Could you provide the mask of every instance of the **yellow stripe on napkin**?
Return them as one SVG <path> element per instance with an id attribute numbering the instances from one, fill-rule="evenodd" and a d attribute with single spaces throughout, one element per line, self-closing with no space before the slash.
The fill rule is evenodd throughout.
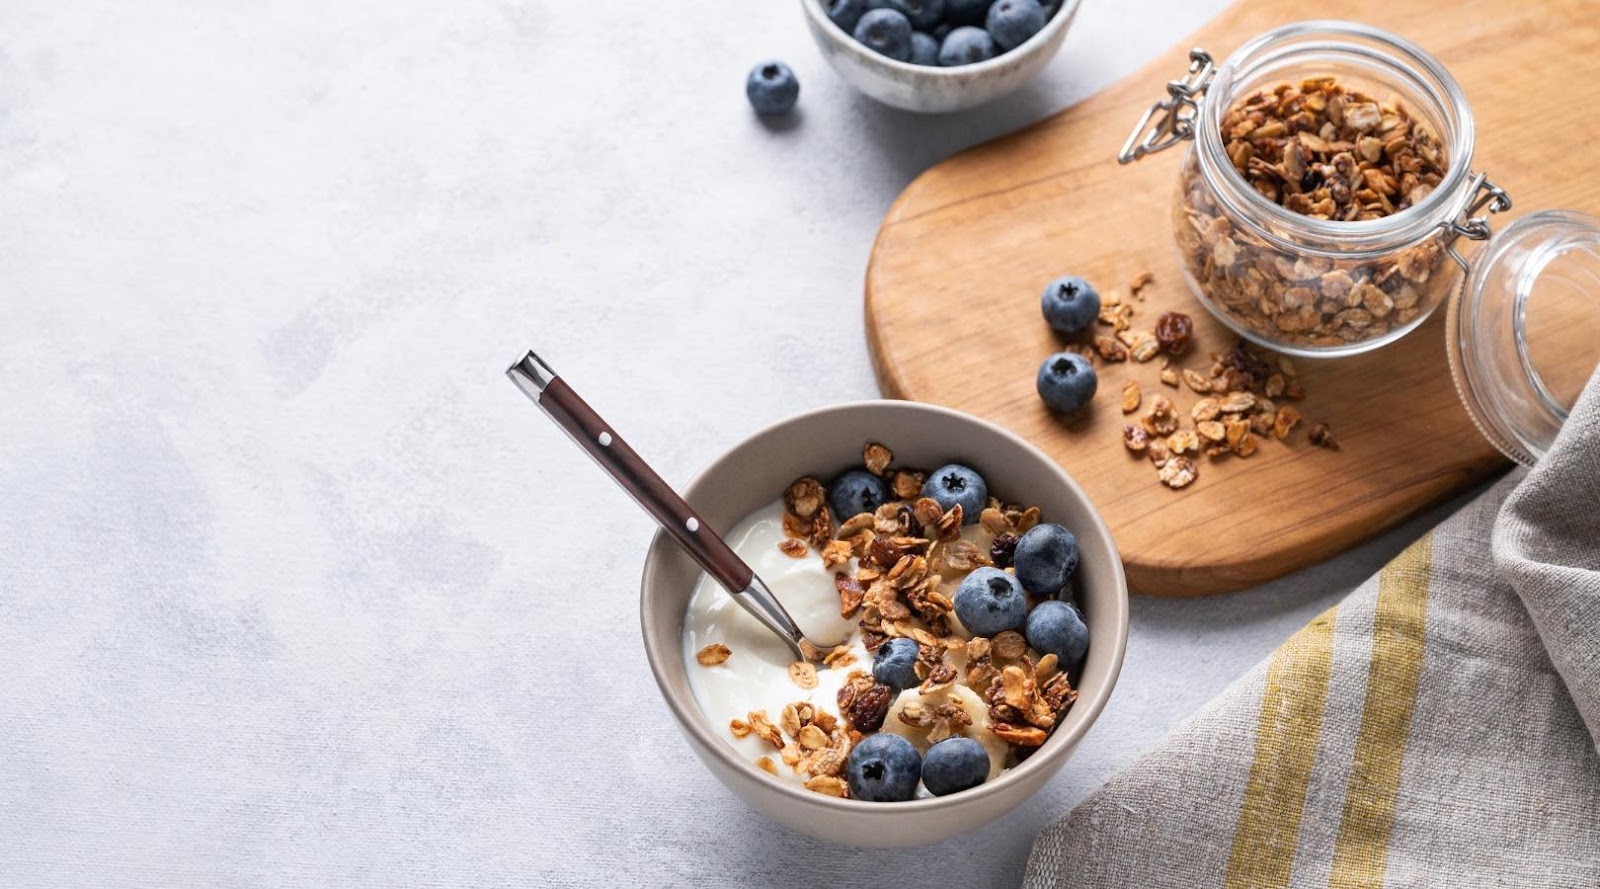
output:
<path id="1" fill-rule="evenodd" d="M 1300 819 L 1319 739 L 1331 668 L 1336 608 L 1328 610 L 1299 631 L 1274 653 L 1266 674 L 1266 684 L 1257 728 L 1255 752 L 1244 795 L 1225 882 L 1226 889 L 1270 889 L 1288 886 L 1296 849 Z"/>
<path id="2" fill-rule="evenodd" d="M 1416 702 L 1424 650 L 1426 609 L 1432 560 L 1432 538 L 1429 534 L 1412 545 L 1380 573 L 1374 622 L 1372 649 L 1363 714 L 1330 876 L 1331 889 L 1382 886 L 1389 835 L 1393 823 L 1403 757 Z"/>

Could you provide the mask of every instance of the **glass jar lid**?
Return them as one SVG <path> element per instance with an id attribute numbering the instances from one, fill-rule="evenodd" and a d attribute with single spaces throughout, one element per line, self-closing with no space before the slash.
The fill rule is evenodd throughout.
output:
<path id="1" fill-rule="evenodd" d="M 1450 366 L 1459 394 L 1476 425 L 1495 447 L 1514 461 L 1531 466 L 1549 449 L 1583 388 L 1600 363 L 1600 219 L 1565 210 L 1530 213 L 1494 236 L 1472 263 L 1472 270 L 1460 295 L 1450 306 L 1447 328 Z"/>

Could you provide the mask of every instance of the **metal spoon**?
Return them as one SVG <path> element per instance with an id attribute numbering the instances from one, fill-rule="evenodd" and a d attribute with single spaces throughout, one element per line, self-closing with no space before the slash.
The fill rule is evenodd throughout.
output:
<path id="1" fill-rule="evenodd" d="M 700 566 L 734 596 L 735 601 L 783 640 L 800 660 L 817 661 L 831 647 L 810 641 L 763 581 L 695 511 L 561 378 L 532 351 L 507 370 L 507 376 L 674 538 Z"/>

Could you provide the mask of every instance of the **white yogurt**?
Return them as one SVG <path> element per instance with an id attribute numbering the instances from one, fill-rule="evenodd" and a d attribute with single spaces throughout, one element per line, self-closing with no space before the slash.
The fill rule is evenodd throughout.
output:
<path id="1" fill-rule="evenodd" d="M 771 755 L 781 777 L 798 783 L 806 778 L 781 765 L 773 746 L 752 735 L 739 739 L 726 730 L 730 722 L 762 709 L 775 725 L 785 705 L 803 700 L 837 714 L 837 694 L 851 670 L 870 669 L 871 659 L 862 645 L 856 621 L 842 618 L 834 576 L 814 551 L 799 559 L 781 553 L 783 505 L 780 499 L 748 516 L 724 537 L 729 544 L 767 584 L 808 638 L 823 644 L 849 638 L 857 661 L 840 669 L 818 668 L 818 687 L 808 691 L 797 687 L 787 673 L 794 654 L 778 637 L 737 604 L 716 581 L 703 574 L 692 595 L 685 621 L 684 652 L 691 688 L 707 719 L 735 748 L 752 760 Z M 702 647 L 719 641 L 733 651 L 726 663 L 710 668 L 700 665 L 695 656 Z"/>
<path id="2" fill-rule="evenodd" d="M 726 536 L 728 543 L 770 588 L 808 637 L 823 643 L 847 639 L 857 661 L 837 669 L 818 668 L 818 687 L 808 691 L 796 686 L 787 673 L 794 656 L 788 647 L 739 605 L 715 580 L 703 574 L 694 591 L 686 614 L 683 652 L 694 696 L 713 727 L 748 760 L 771 756 L 780 779 L 801 783 L 808 776 L 783 766 L 773 746 L 753 734 L 737 739 L 727 730 L 731 721 L 763 709 L 775 725 L 785 705 L 803 700 L 837 716 L 837 693 L 852 670 L 871 670 L 872 658 L 864 648 L 856 619 L 842 619 L 834 572 L 824 568 L 820 556 L 812 550 L 798 560 L 781 552 L 783 507 L 781 499 L 751 514 Z M 987 709 L 976 693 L 960 685 L 926 699 L 930 703 L 958 702 L 974 721 L 968 734 L 980 741 L 991 756 L 991 779 L 1003 770 L 1008 747 L 988 731 Z M 923 753 L 929 747 L 925 732 L 904 726 L 893 717 L 908 703 L 923 697 L 917 689 L 907 689 L 894 700 L 885 728 L 907 737 Z M 710 668 L 699 664 L 695 656 L 705 645 L 721 642 L 733 652 L 725 663 Z M 992 537 L 976 523 L 963 529 L 962 536 L 986 549 Z M 964 655 L 951 658 L 959 670 L 964 667 Z M 967 636 L 951 614 L 958 635 Z M 854 571 L 854 562 L 836 570 Z"/>

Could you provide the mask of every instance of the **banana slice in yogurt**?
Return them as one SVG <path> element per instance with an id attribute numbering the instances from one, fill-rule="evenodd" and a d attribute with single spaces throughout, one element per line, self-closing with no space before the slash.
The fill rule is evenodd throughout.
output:
<path id="1" fill-rule="evenodd" d="M 923 754 L 931 747 L 928 737 L 932 727 L 918 727 L 907 724 L 899 718 L 909 705 L 918 704 L 931 713 L 941 705 L 953 704 L 961 708 L 971 720 L 971 726 L 956 726 L 957 732 L 978 741 L 989 755 L 991 766 L 988 780 L 993 780 L 1003 771 L 1009 751 L 1008 744 L 989 731 L 988 707 L 978 694 L 964 685 L 956 684 L 924 694 L 914 687 L 901 692 L 891 705 L 882 729 L 905 737 Z"/>

